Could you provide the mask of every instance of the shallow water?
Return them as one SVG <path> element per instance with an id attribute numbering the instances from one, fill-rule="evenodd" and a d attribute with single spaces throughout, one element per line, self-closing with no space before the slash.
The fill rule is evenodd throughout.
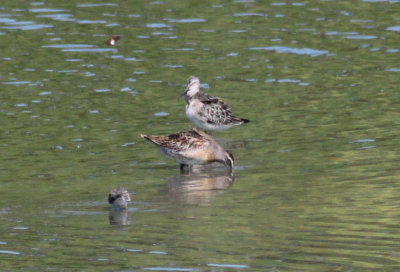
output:
<path id="1" fill-rule="evenodd" d="M 111 1 L 103 3 L 70 1 L 47 2 L 5 1 L 0 4 L 0 159 L 0 271 L 86 270 L 91 271 L 398 271 L 400 266 L 400 206 L 398 172 L 399 152 L 399 70 L 400 18 L 397 1 L 307 1 L 303 2 L 221 1 Z M 141 140 L 140 134 L 168 134 L 191 127 L 184 113 L 184 101 L 177 99 L 190 75 L 198 75 L 206 92 L 223 98 L 238 116 L 250 119 L 251 123 L 212 135 L 236 156 L 234 175 L 228 177 L 222 167 L 209 167 L 181 176 L 177 164 L 160 156 L 155 147 Z M 113 213 L 107 203 L 107 193 L 120 184 L 134 193 L 127 212 Z M 117 47 L 109 47 L 104 43 L 111 35 L 122 35 Z"/>

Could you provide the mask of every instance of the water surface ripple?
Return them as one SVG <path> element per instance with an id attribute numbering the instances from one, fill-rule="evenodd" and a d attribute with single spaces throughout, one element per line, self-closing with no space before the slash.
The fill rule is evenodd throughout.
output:
<path id="1" fill-rule="evenodd" d="M 396 10 L 399 0 L 323 1 L 277 1 L 267 2 L 251 0 L 191 1 L 21 1 L 3 0 L 0 4 L 0 87 L 0 187 L 0 270 L 9 271 L 209 271 L 398 271 L 400 266 L 399 193 L 399 82 L 400 23 Z M 184 91 L 190 74 L 200 77 L 202 89 L 211 95 L 221 97 L 235 114 L 252 121 L 211 136 L 235 156 L 233 175 L 217 164 L 208 166 L 195 166 L 190 174 L 181 174 L 176 163 L 161 156 L 155 148 L 141 138 L 140 134 L 164 135 L 191 128 L 192 124 L 185 115 L 185 100 L 177 97 Z M 108 203 L 108 192 L 121 185 L 131 193 L 132 200 L 126 210 L 113 210 Z M 122 37 L 115 46 L 106 45 L 106 40 L 115 35 Z"/>

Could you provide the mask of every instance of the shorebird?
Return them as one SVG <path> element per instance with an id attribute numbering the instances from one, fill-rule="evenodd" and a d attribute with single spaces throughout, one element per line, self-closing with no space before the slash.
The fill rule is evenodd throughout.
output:
<path id="1" fill-rule="evenodd" d="M 169 158 L 173 159 L 179 163 L 181 172 L 185 172 L 185 168 L 189 168 L 195 164 L 209 164 L 215 162 L 223 163 L 229 170 L 231 172 L 233 168 L 234 159 L 233 155 L 229 151 L 225 151 L 220 145 L 216 143 L 212 137 L 193 128 L 192 130 L 180 132 L 166 136 L 155 136 L 141 135 L 141 137 L 146 139 L 156 145 L 162 154 Z"/>
<path id="2" fill-rule="evenodd" d="M 113 208 L 120 209 L 126 209 L 127 207 L 128 202 L 132 201 L 131 200 L 129 192 L 123 187 L 117 187 L 111 191 L 108 197 L 108 201 L 112 206 L 113 204 Z"/>
<path id="3" fill-rule="evenodd" d="M 234 126 L 249 122 L 249 120 L 235 117 L 229 107 L 218 97 L 213 97 L 205 93 L 200 90 L 200 81 L 198 77 L 194 76 L 190 76 L 187 81 L 187 89 L 180 95 L 185 97 L 186 103 L 186 115 L 195 126 L 206 131 L 219 131 L 228 129 Z"/>

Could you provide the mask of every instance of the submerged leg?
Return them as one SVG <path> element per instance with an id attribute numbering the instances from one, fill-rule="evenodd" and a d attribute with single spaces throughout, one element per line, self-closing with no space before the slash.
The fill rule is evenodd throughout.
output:
<path id="1" fill-rule="evenodd" d="M 190 167 L 189 165 L 185 164 L 181 164 L 183 163 L 179 164 L 180 169 L 181 173 L 189 173 Z"/>

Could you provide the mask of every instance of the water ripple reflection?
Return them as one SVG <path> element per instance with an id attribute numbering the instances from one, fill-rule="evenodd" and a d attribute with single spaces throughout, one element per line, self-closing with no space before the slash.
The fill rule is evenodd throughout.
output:
<path id="1" fill-rule="evenodd" d="M 241 0 L 185 1 L 171 0 L 130 1 L 98 0 L 54 1 L 2 0 L 0 6 L 1 88 L 0 115 L 0 230 L 0 270 L 62 271 L 73 264 L 73 269 L 93 271 L 243 271 L 396 271 L 399 266 L 400 218 L 398 132 L 400 95 L 397 89 L 400 73 L 400 23 L 396 1 L 384 0 L 331 1 L 277 0 L 273 1 Z M 186 86 L 186 79 L 192 74 L 204 79 L 201 88 L 215 88 L 215 95 L 223 98 L 236 113 L 245 112 L 250 124 L 212 135 L 225 149 L 234 151 L 235 159 L 234 176 L 226 175 L 223 167 L 213 165 L 183 176 L 141 140 L 138 133 L 145 128 L 157 134 L 191 128 L 184 112 L 184 101 L 176 99 Z M 111 186 L 125 185 L 137 193 L 128 211 L 111 212 L 106 196 Z M 120 34 L 123 40 L 114 47 L 105 44 L 105 39 Z"/>
<path id="2" fill-rule="evenodd" d="M 395 31 L 400 32 L 400 26 L 389 26 L 391 27 L 387 27 L 386 30 L 391 31 Z"/>
<path id="3" fill-rule="evenodd" d="M 251 16 L 258 16 L 263 17 L 267 16 L 267 14 L 261 13 L 243 12 L 245 13 L 235 13 L 234 16 L 236 17 Z"/>
<path id="4" fill-rule="evenodd" d="M 76 20 L 77 23 L 82 24 L 104 24 L 108 22 L 105 20 Z"/>
<path id="5" fill-rule="evenodd" d="M 60 50 L 63 52 L 95 52 L 93 53 L 100 52 L 117 52 L 119 51 L 115 48 L 67 48 Z"/>
<path id="6" fill-rule="evenodd" d="M 169 25 L 167 25 L 163 23 L 150 23 L 145 25 L 147 26 L 145 27 L 150 28 L 171 28 L 171 26 Z"/>
<path id="7" fill-rule="evenodd" d="M 234 264 L 221 264 L 211 263 L 207 265 L 211 267 L 229 268 L 240 269 L 249 268 L 249 266 L 248 265 Z"/>
<path id="8" fill-rule="evenodd" d="M 83 4 L 78 4 L 75 6 L 80 7 L 95 7 L 110 6 L 116 6 L 119 4 L 115 3 L 92 3 L 88 4 L 90 3 L 87 3 Z"/>
<path id="9" fill-rule="evenodd" d="M 0 250 L 0 254 L 16 255 L 20 255 L 21 253 L 16 251 L 6 250 Z"/>
<path id="10" fill-rule="evenodd" d="M 307 48 L 296 48 L 281 46 L 272 46 L 268 47 L 251 47 L 248 49 L 253 50 L 261 50 L 274 51 L 278 53 L 291 53 L 301 55 L 309 55 L 313 57 L 318 56 L 325 55 L 329 54 L 329 51 L 325 50 L 319 50 Z"/>
<path id="11" fill-rule="evenodd" d="M 65 22 L 72 22 L 76 20 L 77 19 L 71 18 L 74 16 L 71 14 L 47 14 L 43 15 L 38 15 L 37 18 L 48 18 L 56 21 Z"/>
<path id="12" fill-rule="evenodd" d="M 400 68 L 388 68 L 390 69 L 386 69 L 386 71 L 393 72 L 400 72 Z"/>
<path id="13" fill-rule="evenodd" d="M 186 272 L 199 271 L 196 269 L 188 268 L 170 267 L 146 267 L 142 269 L 153 271 L 173 271 L 182 272 Z"/>
<path id="14" fill-rule="evenodd" d="M 358 39 L 365 40 L 376 39 L 379 37 L 372 35 L 346 35 L 348 36 L 343 36 L 347 39 Z"/>
<path id="15" fill-rule="evenodd" d="M 2 84 L 9 85 L 22 85 L 29 84 L 32 82 L 28 81 L 11 81 L 7 82 L 2 82 Z"/>
<path id="16" fill-rule="evenodd" d="M 172 23 L 198 23 L 205 22 L 208 20 L 201 18 L 194 18 L 180 19 L 166 18 L 163 20 L 165 20 Z"/>
<path id="17" fill-rule="evenodd" d="M 62 9 L 45 8 L 44 8 L 33 8 L 28 10 L 31 12 L 38 13 L 44 12 L 45 13 L 50 12 L 48 13 L 55 12 L 64 12 L 64 10 Z"/>
<path id="18" fill-rule="evenodd" d="M 6 26 L 0 27 L 1 28 L 5 29 L 24 30 L 37 30 L 45 28 L 52 28 L 53 26 L 54 25 L 46 24 L 37 24 L 33 22 L 29 21 L 23 21 L 25 22 L 21 22 L 9 23 L 13 26 Z"/>
<path id="19" fill-rule="evenodd" d="M 45 48 L 62 48 L 60 49 L 69 48 L 90 48 L 94 47 L 94 45 L 86 44 L 55 44 L 53 45 L 43 45 L 40 47 Z"/>

